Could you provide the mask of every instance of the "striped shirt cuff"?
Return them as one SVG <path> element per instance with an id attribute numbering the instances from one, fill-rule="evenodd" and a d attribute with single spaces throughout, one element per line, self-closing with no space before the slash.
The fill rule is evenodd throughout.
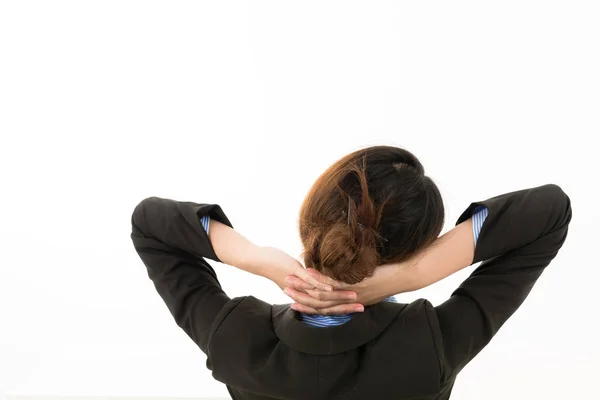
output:
<path id="1" fill-rule="evenodd" d="M 473 227 L 473 232 L 475 244 L 477 244 L 478 238 L 484 222 L 488 214 L 488 209 L 483 206 L 478 206 L 474 209 L 472 217 Z"/>
<path id="2" fill-rule="evenodd" d="M 201 217 L 201 223 L 208 236 L 209 231 L 209 227 L 210 219 L 209 215 L 204 215 L 206 216 Z"/>

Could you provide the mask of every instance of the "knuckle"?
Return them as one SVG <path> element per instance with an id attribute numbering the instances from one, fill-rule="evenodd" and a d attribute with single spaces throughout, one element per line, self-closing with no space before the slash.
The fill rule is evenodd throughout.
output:
<path id="1" fill-rule="evenodd" d="M 303 299 L 302 304 L 306 306 L 307 307 L 315 308 L 316 304 L 314 300 L 309 298 L 305 299 Z"/>

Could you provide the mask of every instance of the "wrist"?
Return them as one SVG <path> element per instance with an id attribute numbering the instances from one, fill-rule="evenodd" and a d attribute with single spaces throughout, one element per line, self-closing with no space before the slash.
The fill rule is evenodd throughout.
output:
<path id="1" fill-rule="evenodd" d="M 378 300 L 383 300 L 391 296 L 408 291 L 407 283 L 405 275 L 400 264 L 394 264 L 385 268 L 389 268 L 385 273 L 384 283 L 380 292 L 379 293 Z"/>
<path id="2" fill-rule="evenodd" d="M 419 272 L 418 263 L 414 258 L 404 262 L 390 265 L 389 275 L 386 278 L 384 288 L 384 293 L 387 297 L 402 293 L 414 291 L 422 288 L 419 277 Z"/>
<path id="3" fill-rule="evenodd" d="M 278 248 L 270 246 L 260 246 L 256 251 L 252 269 L 253 273 L 268 279 L 274 282 L 282 289 L 285 287 L 285 279 L 287 275 L 291 275 L 301 265 L 297 260 Z"/>

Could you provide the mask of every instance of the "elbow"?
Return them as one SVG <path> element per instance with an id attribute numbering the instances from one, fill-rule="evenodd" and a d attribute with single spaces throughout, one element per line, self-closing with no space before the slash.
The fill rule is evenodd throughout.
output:
<path id="1" fill-rule="evenodd" d="M 133 235 L 144 236 L 144 233 L 146 225 L 147 215 L 148 208 L 159 198 L 155 197 L 148 197 L 139 202 L 134 209 L 131 216 L 132 232 Z"/>
<path id="2" fill-rule="evenodd" d="M 565 227 L 570 223 L 572 216 L 572 211 L 570 198 L 560 186 L 555 184 L 550 184 L 543 186 L 545 199 L 552 204 L 552 210 L 550 218 L 553 223 L 553 230 L 559 229 Z"/>

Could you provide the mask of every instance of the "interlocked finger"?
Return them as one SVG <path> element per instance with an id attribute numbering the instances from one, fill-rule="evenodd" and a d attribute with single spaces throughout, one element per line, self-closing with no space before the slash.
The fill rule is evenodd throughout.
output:
<path id="1" fill-rule="evenodd" d="M 322 282 L 307 272 L 307 270 L 300 266 L 295 269 L 293 275 L 301 279 L 315 288 L 324 291 L 332 291 L 333 287 L 330 285 Z"/>
<path id="2" fill-rule="evenodd" d="M 314 290 L 308 290 L 306 293 L 287 286 L 284 290 L 285 293 L 296 302 L 319 312 L 317 313 L 322 313 L 320 310 L 328 309 L 340 305 L 352 303 L 355 299 L 350 299 L 348 294 L 340 294 L 345 297 L 345 299 L 329 300 L 322 300 L 312 297 L 316 295 L 322 299 L 326 299 L 325 295 L 329 295 L 334 292 L 321 292 L 317 294 Z M 337 292 L 335 296 L 340 296 Z M 308 292 L 313 292 L 312 295 Z"/>
<path id="3" fill-rule="evenodd" d="M 304 291 L 308 289 L 314 289 L 314 286 L 308 283 L 294 275 L 291 275 L 287 276 L 284 282 L 286 286 L 293 288 L 300 291 Z"/>
<path id="4" fill-rule="evenodd" d="M 359 304 L 344 304 L 320 310 L 308 307 L 298 303 L 293 303 L 291 308 L 296 311 L 307 314 L 332 315 L 349 314 L 364 311 L 364 307 Z"/>
<path id="5" fill-rule="evenodd" d="M 325 292 L 317 290 L 311 289 L 306 289 L 305 292 L 310 295 L 314 298 L 320 301 L 325 302 L 330 301 L 328 302 L 348 303 L 352 302 L 356 300 L 357 296 L 355 292 L 349 291 L 335 290 L 331 292 Z"/>

